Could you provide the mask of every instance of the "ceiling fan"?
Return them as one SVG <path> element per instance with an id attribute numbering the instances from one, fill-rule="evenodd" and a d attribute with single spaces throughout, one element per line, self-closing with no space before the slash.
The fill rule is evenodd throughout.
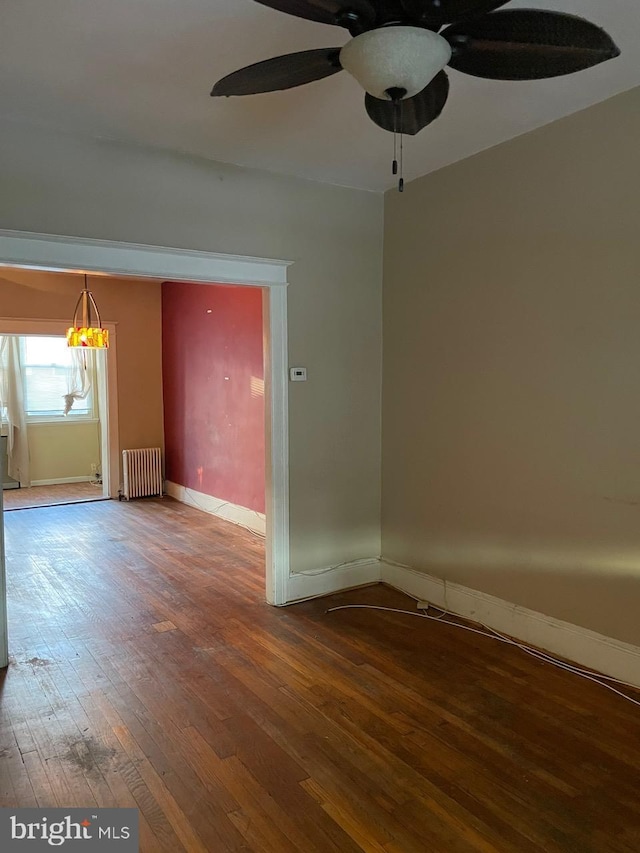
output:
<path id="1" fill-rule="evenodd" d="M 576 72 L 618 56 L 620 52 L 608 33 L 581 17 L 558 12 L 516 8 L 496 11 L 509 0 L 256 0 L 263 5 L 298 17 L 346 28 L 353 38 L 344 46 L 303 51 L 258 62 L 222 78 L 213 88 L 211 96 L 249 95 L 292 88 L 347 70 L 365 90 L 365 108 L 370 118 L 380 127 L 393 133 L 415 135 L 439 116 L 448 98 L 449 84 L 445 66 L 474 76 L 502 80 L 526 80 L 548 78 Z"/>

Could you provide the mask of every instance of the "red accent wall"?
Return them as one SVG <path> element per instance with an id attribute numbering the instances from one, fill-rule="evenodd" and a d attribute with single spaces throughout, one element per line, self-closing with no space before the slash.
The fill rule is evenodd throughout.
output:
<path id="1" fill-rule="evenodd" d="M 264 512 L 265 470 L 262 315 L 262 291 L 258 288 L 164 282 L 162 286 L 163 381 L 166 478 L 175 483 L 260 512 Z"/>

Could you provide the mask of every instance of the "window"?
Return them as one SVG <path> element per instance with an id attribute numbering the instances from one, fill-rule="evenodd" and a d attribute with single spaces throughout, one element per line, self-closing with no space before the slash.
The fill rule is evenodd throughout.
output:
<path id="1" fill-rule="evenodd" d="M 71 353 L 64 337 L 27 336 L 22 339 L 22 356 L 25 398 L 24 402 L 27 417 L 47 419 L 63 417 L 64 405 L 64 396 L 68 393 L 70 373 L 72 369 Z M 90 418 L 94 416 L 92 395 L 91 391 L 85 400 L 76 400 L 68 415 L 69 418 Z"/>

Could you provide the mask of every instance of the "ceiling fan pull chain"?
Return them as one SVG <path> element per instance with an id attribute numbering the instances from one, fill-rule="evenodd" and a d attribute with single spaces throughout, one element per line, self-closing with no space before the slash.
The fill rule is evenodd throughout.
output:
<path id="1" fill-rule="evenodd" d="M 395 176 L 398 172 L 397 149 L 398 114 L 398 102 L 394 100 L 394 111 L 393 134 L 393 151 L 392 174 Z"/>
<path id="2" fill-rule="evenodd" d="M 400 116 L 400 175 L 399 179 L 398 188 L 399 192 L 404 192 L 403 165 L 403 149 L 402 116 L 402 101 L 399 102 Z"/>

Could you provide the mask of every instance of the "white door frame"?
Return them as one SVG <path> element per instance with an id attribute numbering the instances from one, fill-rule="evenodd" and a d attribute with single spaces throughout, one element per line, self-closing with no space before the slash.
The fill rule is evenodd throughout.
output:
<path id="1" fill-rule="evenodd" d="M 271 604 L 284 606 L 289 575 L 289 490 L 288 419 L 287 272 L 289 261 L 248 257 L 155 246 L 15 231 L 0 230 L 0 265 L 54 271 L 80 272 L 167 279 L 178 281 L 258 286 L 266 290 L 263 315 L 265 376 L 266 486 L 266 600 Z M 111 453 L 117 464 L 119 453 Z"/>
<path id="2" fill-rule="evenodd" d="M 0 669 L 5 669 L 8 665 L 8 647 L 7 624 L 7 604 L 6 587 L 5 564 L 4 527 L 3 494 L 0 487 L 0 511 L 3 517 L 0 526 Z M 0 475 L 4 475 L 4 459 L 0 458 Z"/>

